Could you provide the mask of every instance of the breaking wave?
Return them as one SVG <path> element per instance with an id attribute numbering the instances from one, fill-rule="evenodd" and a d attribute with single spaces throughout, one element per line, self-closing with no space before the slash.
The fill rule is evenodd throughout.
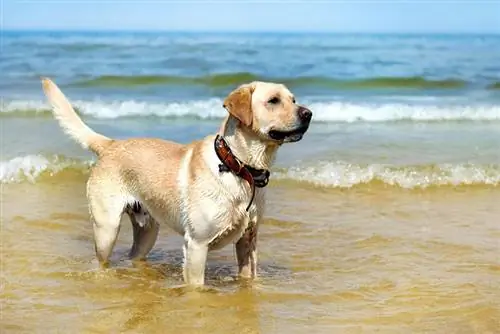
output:
<path id="1" fill-rule="evenodd" d="M 289 179 L 304 182 L 323 187 L 348 188 L 361 185 L 367 185 L 375 183 L 380 183 L 390 186 L 395 186 L 407 189 L 425 188 L 439 186 L 491 185 L 496 186 L 500 184 L 500 165 L 447 164 L 431 165 L 399 166 L 382 165 L 378 164 L 364 165 L 353 164 L 345 162 L 321 162 L 314 166 L 304 167 L 294 167 L 277 173 L 277 177 L 281 179 Z"/>
<path id="2" fill-rule="evenodd" d="M 458 79 L 451 79 L 433 80 L 422 77 L 415 76 L 407 77 L 382 77 L 368 78 L 353 80 L 341 80 L 332 78 L 311 76 L 309 77 L 285 78 L 275 78 L 262 76 L 247 72 L 238 72 L 234 73 L 225 73 L 208 75 L 195 77 L 164 75 L 104 75 L 76 82 L 72 85 L 87 87 L 129 87 L 149 85 L 202 85 L 211 87 L 230 86 L 257 80 L 277 82 L 281 82 L 291 87 L 317 87 L 337 89 L 357 89 L 361 90 L 368 89 L 391 88 L 416 89 L 451 89 L 464 87 L 468 84 L 466 81 Z"/>
<path id="3" fill-rule="evenodd" d="M 316 102 L 310 103 L 304 101 L 314 112 L 313 120 L 323 122 L 355 122 L 359 121 L 372 122 L 413 121 L 417 122 L 454 121 L 500 121 L 500 106 L 487 104 L 479 105 L 437 105 L 390 103 L 358 103 L 333 101 L 329 102 Z M 107 102 L 99 100 L 89 101 L 72 101 L 79 114 L 90 117 L 104 119 L 112 119 L 124 117 L 154 117 L 177 118 L 218 119 L 226 116 L 226 112 L 222 107 L 222 100 L 215 98 L 211 99 L 172 103 L 162 103 L 144 102 L 132 100 Z M 30 100 L 4 100 L 1 105 L 0 116 L 5 117 L 13 116 L 18 117 L 37 117 L 50 116 L 51 112 L 48 105 L 42 101 Z"/>
<path id="4" fill-rule="evenodd" d="M 29 182 L 34 183 L 50 178 L 54 178 L 61 177 L 64 172 L 69 172 L 78 175 L 82 175 L 86 174 L 93 161 L 84 161 L 76 159 L 72 159 L 59 155 L 48 156 L 40 155 L 27 155 L 13 158 L 9 160 L 0 162 L 0 183 L 4 184 L 9 183 Z"/>
<path id="5" fill-rule="evenodd" d="M 272 182 L 289 181 L 305 182 L 316 186 L 328 188 L 347 188 L 380 184 L 408 189 L 420 189 L 439 186 L 465 186 L 472 185 L 495 186 L 500 185 L 500 165 L 448 164 L 431 165 L 397 166 L 373 164 L 369 165 L 362 165 L 343 162 L 320 162 L 313 166 L 297 166 L 286 169 L 274 170 L 272 174 Z M 0 182 L 4 184 L 27 182 L 33 183 L 44 182 L 61 182 L 71 179 L 83 180 L 94 162 L 90 160 L 71 159 L 60 155 L 49 156 L 39 155 L 27 155 L 0 162 Z"/>

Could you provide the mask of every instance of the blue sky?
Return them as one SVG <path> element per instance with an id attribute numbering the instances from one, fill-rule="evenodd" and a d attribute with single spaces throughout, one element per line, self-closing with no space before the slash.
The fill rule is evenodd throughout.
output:
<path id="1" fill-rule="evenodd" d="M 181 1 L 141 0 L 129 1 L 105 0 L 3 0 L 2 24 L 5 29 L 93 30 L 152 30 L 215 31 L 298 31 L 357 32 L 432 32 L 457 33 L 463 32 L 484 33 L 500 33 L 500 0 L 490 1 L 475 0 L 463 1 L 430 0 L 426 1 L 333 1 L 282 1 Z"/>

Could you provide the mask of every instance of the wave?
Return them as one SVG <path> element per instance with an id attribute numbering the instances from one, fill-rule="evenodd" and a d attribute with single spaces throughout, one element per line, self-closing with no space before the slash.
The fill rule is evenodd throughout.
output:
<path id="1" fill-rule="evenodd" d="M 488 88 L 492 90 L 500 90 L 500 81 L 496 81 L 498 82 L 495 82 L 489 85 Z"/>
<path id="2" fill-rule="evenodd" d="M 375 164 L 369 165 L 361 165 L 344 162 L 321 162 L 314 166 L 304 167 L 295 167 L 275 173 L 274 177 L 309 183 L 320 187 L 349 188 L 361 185 L 369 185 L 379 183 L 389 186 L 395 186 L 407 189 L 419 189 L 440 186 L 452 186 L 483 185 L 496 186 L 500 185 L 500 165 L 447 164 L 416 166 L 391 166 Z"/>
<path id="3" fill-rule="evenodd" d="M 320 162 L 313 166 L 297 166 L 286 169 L 277 169 L 272 172 L 272 182 L 289 181 L 303 182 L 322 187 L 331 188 L 349 188 L 357 186 L 372 186 L 380 184 L 408 189 L 419 189 L 440 186 L 465 186 L 472 185 L 495 186 L 500 185 L 500 165 L 449 164 L 410 166 L 393 166 L 373 164 L 369 165 L 352 164 L 341 161 L 337 162 Z M 94 161 L 73 159 L 58 155 L 51 156 L 37 155 L 28 155 L 14 158 L 0 163 L 0 182 L 4 184 L 27 182 L 33 183 L 44 182 L 62 182 L 70 179 L 83 181 Z"/>
<path id="4" fill-rule="evenodd" d="M 145 75 L 131 76 L 109 75 L 99 76 L 91 79 L 72 83 L 76 86 L 91 87 L 127 87 L 149 85 L 194 85 L 198 84 L 210 86 L 224 86 L 235 85 L 250 81 L 259 80 L 259 76 L 249 73 L 242 72 L 238 73 L 210 75 L 198 77 L 170 76 L 166 75 Z"/>
<path id="5" fill-rule="evenodd" d="M 284 83 L 292 86 L 301 85 L 329 87 L 333 89 L 366 89 L 389 88 L 401 88 L 424 89 L 448 89 L 465 87 L 468 83 L 464 80 L 456 79 L 432 80 L 421 77 L 381 77 L 353 80 L 335 80 L 326 78 L 314 77 L 300 77 L 295 79 L 280 79 Z"/>
<path id="6" fill-rule="evenodd" d="M 0 162 L 0 183 L 4 184 L 9 183 L 29 182 L 34 183 L 41 180 L 58 176 L 61 177 L 64 172 L 68 172 L 79 175 L 83 175 L 87 173 L 88 169 L 94 162 L 68 158 L 60 155 L 47 156 L 41 155 L 28 155 L 26 156 L 16 157 L 9 160 Z"/>
<path id="7" fill-rule="evenodd" d="M 217 99 L 204 100 L 174 103 L 156 103 L 136 101 L 135 100 L 104 102 L 99 100 L 93 101 L 73 101 L 73 106 L 80 115 L 103 119 L 110 119 L 126 117 L 159 117 L 182 118 L 217 119 L 225 117 L 226 112 L 222 107 L 222 100 Z M 40 101 L 3 101 L 0 111 L 0 115 L 4 117 L 14 116 L 26 117 L 49 116 L 53 113 L 47 103 Z"/>
<path id="8" fill-rule="evenodd" d="M 317 122 L 387 122 L 402 121 L 425 122 L 450 121 L 500 121 L 500 105 L 443 105 L 388 103 L 371 103 L 319 102 L 309 103 L 305 102 L 314 112 L 313 120 Z M 144 102 L 132 100 L 107 102 L 98 100 L 94 101 L 73 101 L 75 108 L 80 115 L 101 119 L 107 119 L 143 117 L 185 118 L 198 119 L 220 119 L 226 116 L 226 112 L 222 106 L 222 100 L 214 98 L 205 100 L 173 103 L 160 103 Z M 51 111 L 46 103 L 41 101 L 5 101 L 1 103 L 0 116 L 5 117 L 46 117 L 51 115 Z"/>
<path id="9" fill-rule="evenodd" d="M 337 89 L 369 89 L 392 88 L 421 89 L 448 89 L 461 88 L 466 86 L 469 82 L 458 79 L 453 79 L 433 80 L 418 76 L 404 77 L 381 77 L 352 80 L 341 80 L 332 78 L 315 76 L 291 78 L 280 78 L 263 76 L 246 72 L 236 72 L 193 77 L 165 75 L 138 75 L 134 76 L 112 75 L 97 76 L 93 78 L 75 82 L 71 85 L 85 87 L 129 87 L 149 85 L 203 85 L 211 87 L 215 87 L 232 86 L 255 80 L 281 82 L 291 87 L 319 87 Z"/>

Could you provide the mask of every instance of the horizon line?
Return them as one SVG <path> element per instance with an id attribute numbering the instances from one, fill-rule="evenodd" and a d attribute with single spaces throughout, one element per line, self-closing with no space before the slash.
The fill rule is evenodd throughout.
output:
<path id="1" fill-rule="evenodd" d="M 94 32 L 100 32 L 149 33 L 224 33 L 228 34 L 239 33 L 256 33 L 301 34 L 381 34 L 404 35 L 480 35 L 500 35 L 500 31 L 412 31 L 377 31 L 333 30 L 278 30 L 224 29 L 162 29 L 136 28 L 132 29 L 122 28 L 117 29 L 113 28 L 50 28 L 32 27 L 28 28 L 16 27 L 0 27 L 0 33 L 7 32 L 73 32 L 77 33 Z"/>

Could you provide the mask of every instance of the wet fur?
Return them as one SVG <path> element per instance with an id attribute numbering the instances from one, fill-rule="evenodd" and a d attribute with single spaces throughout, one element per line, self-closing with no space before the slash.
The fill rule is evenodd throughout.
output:
<path id="1" fill-rule="evenodd" d="M 54 115 L 65 132 L 83 146 L 98 155 L 98 161 L 91 171 L 87 184 L 87 197 L 93 225 L 96 255 L 102 265 L 106 266 L 118 235 L 122 215 L 126 212 L 132 223 L 134 240 L 129 256 L 134 259 L 144 259 L 153 247 L 158 235 L 160 225 L 167 225 L 184 237 L 184 259 L 183 272 L 185 283 L 192 285 L 203 285 L 206 260 L 208 251 L 221 248 L 235 242 L 239 276 L 255 277 L 257 273 L 257 230 L 263 218 L 266 188 L 257 189 L 255 199 L 248 212 L 245 211 L 251 195 L 251 189 L 246 182 L 232 173 L 220 173 L 218 169 L 219 161 L 213 148 L 214 134 L 186 145 L 154 138 L 134 138 L 122 140 L 111 139 L 95 132 L 82 122 L 60 89 L 49 79 L 42 79 L 43 89 L 53 109 Z M 290 91 L 283 85 L 271 83 L 255 82 L 237 87 L 223 102 L 229 114 L 221 126 L 220 134 L 224 136 L 234 154 L 247 164 L 260 169 L 270 169 L 281 143 L 271 139 L 268 134 L 271 129 L 283 131 L 293 130 L 302 124 L 298 116 L 298 108 Z M 280 105 L 267 103 L 272 96 L 280 96 Z"/>

